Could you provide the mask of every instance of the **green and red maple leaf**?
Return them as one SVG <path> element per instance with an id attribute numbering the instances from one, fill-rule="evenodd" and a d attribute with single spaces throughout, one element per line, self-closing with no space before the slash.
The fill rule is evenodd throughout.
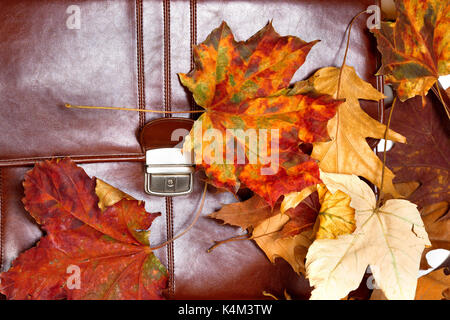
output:
<path id="1" fill-rule="evenodd" d="M 160 214 L 148 214 L 142 201 L 123 199 L 102 211 L 98 207 L 99 200 L 95 192 L 96 178 L 92 179 L 69 159 L 41 162 L 26 174 L 24 183 L 25 195 L 23 201 L 26 209 L 47 233 L 36 246 L 22 253 L 13 263 L 9 271 L 0 274 L 0 292 L 10 299 L 160 299 L 167 282 L 167 273 L 165 268 L 151 250 L 149 244 L 149 229 L 153 220 Z M 75 267 L 79 269 L 79 288 L 69 286 L 68 281 Z"/>
<path id="2" fill-rule="evenodd" d="M 288 86 L 295 72 L 304 62 L 311 48 L 318 41 L 306 42 L 295 36 L 281 36 L 277 34 L 270 23 L 245 42 L 237 42 L 225 21 L 208 36 L 206 40 L 194 48 L 195 67 L 189 74 L 180 74 L 180 80 L 192 93 L 197 104 L 206 110 L 195 123 L 191 132 L 189 150 L 202 150 L 201 161 L 198 165 L 203 168 L 214 185 L 235 192 L 239 189 L 242 183 L 265 199 L 272 207 L 279 197 L 294 191 L 298 191 L 320 182 L 318 165 L 315 161 L 301 151 L 299 147 L 302 143 L 309 143 L 328 140 L 327 123 L 335 114 L 337 106 L 342 103 L 327 96 L 312 96 L 297 94 Z M 262 154 L 260 149 L 241 136 L 233 134 L 227 136 L 226 131 L 232 129 L 244 130 L 279 129 L 279 162 L 276 168 L 264 161 L 250 162 L 251 154 Z M 202 132 L 202 138 L 208 129 L 214 129 L 221 133 L 222 141 L 215 141 L 224 159 L 229 145 L 245 149 L 246 163 L 238 163 L 235 157 L 230 157 L 230 161 L 215 161 L 216 153 L 205 152 L 214 143 L 196 140 L 194 132 Z M 268 159 L 273 154 L 271 141 L 277 137 L 271 135 L 266 146 Z M 265 168 L 269 174 L 261 174 L 261 168 Z"/>
<path id="3" fill-rule="evenodd" d="M 398 16 L 395 22 L 381 22 L 381 28 L 372 30 L 377 39 L 378 48 L 382 55 L 382 66 L 379 70 L 379 74 L 385 75 L 386 82 L 393 85 L 400 100 L 404 101 L 417 95 L 422 96 L 424 107 L 425 103 L 424 97 L 437 81 L 440 75 L 446 75 L 450 73 L 450 35 L 448 31 L 450 27 L 450 4 L 448 0 L 429 0 L 425 1 L 409 0 L 396 0 L 395 3 Z"/>

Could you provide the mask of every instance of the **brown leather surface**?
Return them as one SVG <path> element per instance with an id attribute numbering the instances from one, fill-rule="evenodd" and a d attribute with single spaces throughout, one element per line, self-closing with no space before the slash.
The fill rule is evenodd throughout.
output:
<path id="1" fill-rule="evenodd" d="M 192 119 L 184 118 L 161 118 L 150 121 L 146 124 L 141 131 L 139 141 L 144 151 L 146 150 L 160 148 L 171 148 L 184 141 L 185 133 L 189 133 L 192 127 L 194 121 Z M 173 133 L 177 136 L 172 136 Z M 183 132 L 175 130 L 182 130 Z M 181 133 L 184 135 L 180 137 Z"/>
<path id="2" fill-rule="evenodd" d="M 147 196 L 144 192 L 143 163 L 143 155 L 137 138 L 143 117 L 134 112 L 64 109 L 64 103 L 104 106 L 136 107 L 140 105 L 137 93 L 138 89 L 135 2 L 126 0 L 104 1 L 85 0 L 77 3 L 81 9 L 81 30 L 66 29 L 67 7 L 74 2 L 63 0 L 36 1 L 26 0 L 2 0 L 0 4 L 0 93 L 0 168 L 1 266 L 5 271 L 20 252 L 32 246 L 41 237 L 41 231 L 24 210 L 21 201 L 23 190 L 21 184 L 25 172 L 34 161 L 53 156 L 74 156 L 90 176 L 97 176 L 136 198 L 145 200 L 148 211 L 164 213 L 153 223 L 152 244 L 162 243 L 172 233 L 177 234 L 189 224 L 199 204 L 202 183 L 198 173 L 194 194 L 168 199 Z M 362 0 L 329 1 L 321 0 L 276 1 L 170 1 L 144 0 L 143 5 L 143 27 L 145 107 L 149 109 L 189 110 L 192 106 L 191 97 L 179 82 L 176 73 L 189 71 L 191 64 L 191 51 L 194 40 L 203 41 L 209 32 L 225 19 L 239 40 L 245 40 L 271 20 L 279 33 L 296 35 L 307 41 L 318 39 L 323 40 L 312 49 L 306 62 L 295 75 L 294 80 L 305 78 L 321 66 L 340 66 L 345 48 L 344 33 L 352 17 L 376 1 Z M 287 263 L 281 260 L 272 265 L 259 248 L 249 240 L 222 245 L 210 253 L 205 253 L 214 241 L 228 238 L 243 232 L 237 228 L 225 226 L 204 216 L 220 208 L 221 204 L 235 201 L 232 194 L 208 192 L 203 216 L 191 231 L 174 243 L 173 247 L 158 250 L 157 254 L 171 273 L 169 299 L 264 298 L 261 291 L 265 290 L 281 297 L 285 289 L 296 298 L 308 298 L 309 286 L 305 279 L 296 275 Z M 365 18 L 361 17 L 353 27 L 347 64 L 354 66 L 361 77 L 376 85 L 376 49 L 373 38 L 366 27 Z M 376 116 L 377 104 L 367 102 L 364 107 Z M 146 121 L 162 116 L 157 114 L 145 114 Z M 170 35 L 166 42 L 163 34 Z"/>

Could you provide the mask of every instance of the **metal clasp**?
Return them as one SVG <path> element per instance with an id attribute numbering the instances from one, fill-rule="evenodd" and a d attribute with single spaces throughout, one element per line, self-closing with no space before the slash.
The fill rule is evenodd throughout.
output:
<path id="1" fill-rule="evenodd" d="M 193 181 L 194 167 L 192 155 L 188 154 L 184 154 L 180 148 L 159 148 L 146 151 L 145 189 L 145 192 L 151 195 L 162 196 L 177 196 L 191 193 L 193 188 Z"/>

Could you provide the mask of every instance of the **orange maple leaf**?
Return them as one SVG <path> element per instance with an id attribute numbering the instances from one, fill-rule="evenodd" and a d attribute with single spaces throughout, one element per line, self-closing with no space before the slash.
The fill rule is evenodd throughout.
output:
<path id="1" fill-rule="evenodd" d="M 281 36 L 277 34 L 270 23 L 245 42 L 237 42 L 225 21 L 207 37 L 204 42 L 194 48 L 195 67 L 189 74 L 180 74 L 180 80 L 193 94 L 195 101 L 206 110 L 196 122 L 187 141 L 186 148 L 194 151 L 197 164 L 204 169 L 214 185 L 236 192 L 242 183 L 262 197 L 273 207 L 279 196 L 319 183 L 319 170 L 316 162 L 298 148 L 300 144 L 329 140 L 326 127 L 328 120 L 333 117 L 340 102 L 328 96 L 311 96 L 299 94 L 288 86 L 295 72 L 304 62 L 311 48 L 318 41 L 306 42 L 295 36 Z M 245 161 L 240 161 L 238 155 L 240 149 L 245 156 Z"/>

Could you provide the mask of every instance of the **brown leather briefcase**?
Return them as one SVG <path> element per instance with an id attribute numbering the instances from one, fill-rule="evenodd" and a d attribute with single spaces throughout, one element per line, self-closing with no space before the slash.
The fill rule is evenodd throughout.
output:
<path id="1" fill-rule="evenodd" d="M 200 201 L 202 183 L 197 173 L 192 194 L 174 197 L 150 196 L 144 192 L 144 154 L 138 138 L 145 123 L 165 115 L 111 110 L 80 110 L 64 108 L 65 103 L 173 111 L 197 108 L 190 95 L 179 82 L 176 73 L 189 71 L 193 65 L 192 51 L 195 44 L 204 40 L 208 34 L 224 20 L 229 24 L 237 39 L 245 40 L 272 20 L 275 28 L 282 35 L 296 35 L 306 41 L 321 40 L 311 51 L 306 61 L 292 81 L 303 79 L 320 67 L 341 65 L 345 49 L 345 32 L 352 17 L 378 1 L 364 0 L 339 0 L 226 1 L 204 0 L 177 1 L 145 0 L 87 1 L 53 0 L 48 1 L 4 0 L 0 2 L 0 170 L 1 270 L 5 272 L 20 253 L 33 246 L 42 235 L 42 231 L 25 210 L 22 203 L 24 173 L 40 160 L 68 156 L 81 165 L 90 176 L 96 176 L 138 199 L 145 200 L 147 211 L 163 213 L 153 224 L 151 240 L 153 244 L 164 242 L 185 228 L 191 221 Z M 168 299 L 263 299 L 263 290 L 281 297 L 285 289 L 292 297 L 308 299 L 310 290 L 308 281 L 293 271 L 287 262 L 280 258 L 273 265 L 252 241 L 241 241 L 222 245 L 210 253 L 206 252 L 214 241 L 229 238 L 241 232 L 236 228 L 223 225 L 205 216 L 221 208 L 221 204 L 237 201 L 231 193 L 208 192 L 202 218 L 187 234 L 156 253 L 169 272 Z M 360 18 L 353 26 L 347 64 L 353 66 L 361 77 L 381 90 L 382 83 L 374 75 L 378 67 L 375 40 L 367 28 L 365 18 Z M 374 117 L 378 117 L 378 103 L 363 102 L 364 109 Z M 186 118 L 193 117 L 188 114 L 180 114 Z"/>

